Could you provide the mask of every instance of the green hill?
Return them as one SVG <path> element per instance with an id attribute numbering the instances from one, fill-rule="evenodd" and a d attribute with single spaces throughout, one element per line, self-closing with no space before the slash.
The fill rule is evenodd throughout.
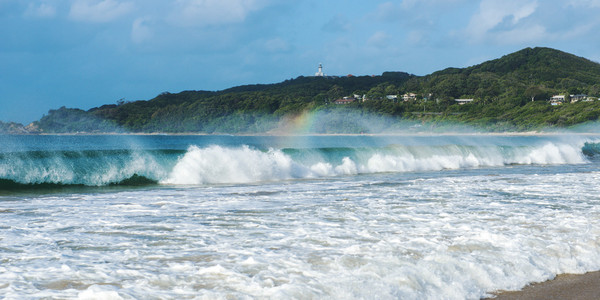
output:
<path id="1" fill-rule="evenodd" d="M 568 95 L 583 94 L 595 97 L 600 96 L 600 64 L 557 50 L 546 48 L 527 48 L 517 52 L 467 68 L 450 68 L 425 76 L 416 76 L 401 72 L 386 72 L 379 76 L 317 77 L 300 77 L 279 83 L 240 86 L 220 91 L 186 91 L 178 93 L 164 93 L 148 101 L 138 101 L 106 105 L 86 111 L 62 107 L 51 111 L 33 125 L 43 132 L 192 132 L 215 133 L 257 133 L 278 130 L 285 121 L 307 112 L 322 118 L 307 131 L 315 133 L 338 132 L 373 132 L 373 128 L 358 120 L 363 117 L 375 118 L 384 123 L 378 130 L 388 127 L 397 129 L 406 122 L 421 123 L 429 130 L 443 127 L 447 124 L 463 124 L 494 131 L 537 130 L 548 127 L 566 127 L 597 120 L 600 115 L 600 101 L 569 103 Z M 567 101 L 562 106 L 552 106 L 547 100 L 554 94 L 567 95 Z M 358 99 L 347 105 L 334 104 L 337 99 L 365 95 L 365 100 Z M 454 100 L 459 98 L 474 99 L 470 104 L 460 105 Z M 416 95 L 404 102 L 401 96 L 408 92 Z M 391 100 L 389 95 L 400 96 Z"/>
<path id="2" fill-rule="evenodd" d="M 6 123 L 0 121 L 0 134 L 25 134 L 30 132 L 28 129 L 21 124 L 15 123 L 14 122 Z"/>

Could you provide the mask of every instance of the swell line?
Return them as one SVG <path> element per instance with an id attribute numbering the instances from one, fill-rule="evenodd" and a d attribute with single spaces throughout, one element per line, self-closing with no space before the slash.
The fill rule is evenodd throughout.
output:
<path id="1" fill-rule="evenodd" d="M 68 151 L 37 151 L 10 153 L 0 153 L 0 190 L 61 188 L 71 186 L 130 186 L 163 184 L 184 185 L 251 183 L 255 182 L 336 176 L 347 176 L 388 172 L 436 171 L 448 169 L 491 167 L 516 165 L 581 164 L 600 156 L 600 143 L 589 142 L 578 145 L 555 142 L 546 142 L 535 145 L 517 146 L 493 145 L 393 145 L 382 147 L 358 147 L 259 149 L 249 146 L 191 146 L 186 150 L 150 150 L 146 151 L 128 150 Z"/>

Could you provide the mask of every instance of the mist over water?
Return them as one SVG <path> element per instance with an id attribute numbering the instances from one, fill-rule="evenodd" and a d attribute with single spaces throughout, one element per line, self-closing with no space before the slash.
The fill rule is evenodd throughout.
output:
<path id="1" fill-rule="evenodd" d="M 480 136 L 442 136 L 420 137 L 401 136 L 391 137 L 337 137 L 350 143 L 342 145 L 330 137 L 311 137 L 324 145 L 311 145 L 311 141 L 291 137 L 295 142 L 275 148 L 261 143 L 259 138 L 242 138 L 229 137 L 230 140 L 240 139 L 241 143 L 229 143 L 216 144 L 208 139 L 197 137 L 171 149 L 161 146 L 154 149 L 145 149 L 133 144 L 123 149 L 121 144 L 114 144 L 112 149 L 104 143 L 96 146 L 93 142 L 79 150 L 33 150 L 5 151 L 0 154 L 0 179 L 7 188 L 12 184 L 18 187 L 43 184 L 60 185 L 102 186 L 134 183 L 138 182 L 183 185 L 245 183 L 391 172 L 435 171 L 456 169 L 521 165 L 577 164 L 584 163 L 597 151 L 594 143 L 583 137 L 573 138 L 531 139 L 518 142 L 518 138 L 511 139 Z M 159 141 L 165 138 L 147 137 L 147 141 Z M 243 143 L 244 139 L 252 143 Z"/>
<path id="2" fill-rule="evenodd" d="M 531 282 L 547 280 L 560 273 L 581 273 L 600 269 L 600 197 L 598 192 L 600 141 L 599 137 L 579 135 L 547 136 L 439 135 L 421 136 L 304 136 L 129 136 L 11 137 L 14 147 L 0 150 L 0 298 L 15 299 L 63 298 L 98 299 L 143 299 L 151 297 L 166 299 L 291 298 L 362 299 L 479 299 L 495 290 L 518 289 Z M 76 186 L 71 189 L 59 189 L 57 185 Z"/>
<path id="3" fill-rule="evenodd" d="M 438 170 L 484 167 L 497 167 L 516 164 L 568 164 L 585 163 L 586 159 L 582 153 L 581 145 L 573 146 L 565 144 L 549 143 L 531 147 L 483 146 L 448 145 L 442 146 L 406 146 L 394 145 L 382 148 L 333 148 L 302 150 L 275 150 L 261 151 L 244 146 L 240 148 L 223 148 L 219 146 L 211 146 L 206 148 L 190 147 L 187 152 L 178 162 L 164 183 L 177 184 L 234 183 L 245 183 L 284 180 L 298 178 L 315 178 L 327 176 L 353 175 L 392 172 L 438 171 Z"/>
<path id="4" fill-rule="evenodd" d="M 276 134 L 395 134 L 399 135 L 414 134 L 435 134 L 446 133 L 461 134 L 482 132 L 482 130 L 466 125 L 443 121 L 429 121 L 411 120 L 360 111 L 345 109 L 340 109 L 336 110 L 327 110 L 305 111 L 293 116 L 284 117 L 275 124 L 274 123 L 272 132 Z"/>

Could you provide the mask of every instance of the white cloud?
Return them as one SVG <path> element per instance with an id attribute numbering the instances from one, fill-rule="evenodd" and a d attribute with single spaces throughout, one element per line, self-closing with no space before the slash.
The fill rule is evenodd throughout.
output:
<path id="1" fill-rule="evenodd" d="M 350 30 L 352 22 L 349 20 L 344 16 L 340 14 L 338 14 L 332 18 L 326 23 L 322 26 L 322 30 L 329 32 L 345 32 Z"/>
<path id="2" fill-rule="evenodd" d="M 579 40 L 583 37 L 584 39 L 586 35 L 590 35 L 594 36 L 598 29 L 600 24 L 600 20 L 594 20 L 592 21 L 588 21 L 584 23 L 580 24 L 575 24 L 575 26 L 566 31 L 564 31 L 557 33 L 557 37 L 564 40 L 573 39 Z"/>
<path id="3" fill-rule="evenodd" d="M 421 45 L 426 43 L 426 32 L 418 30 L 414 30 L 409 32 L 407 36 L 406 43 L 411 46 L 417 45 Z"/>
<path id="4" fill-rule="evenodd" d="M 134 43 L 138 44 L 143 42 L 151 38 L 152 38 L 153 34 L 150 28 L 150 27 L 145 24 L 146 20 L 143 18 L 138 18 L 133 22 L 131 32 L 131 38 Z"/>
<path id="5" fill-rule="evenodd" d="M 391 21 L 399 19 L 403 14 L 402 9 L 398 6 L 395 4 L 391 2 L 385 2 L 379 5 L 378 5 L 374 13 L 373 12 L 373 16 L 376 20 L 383 21 Z"/>
<path id="6" fill-rule="evenodd" d="M 570 0 L 569 3 L 569 5 L 576 7 L 583 7 L 600 8 L 600 0 Z"/>
<path id="7" fill-rule="evenodd" d="M 508 40 L 516 38 L 522 41 L 524 37 L 535 38 L 539 37 L 544 31 L 540 25 L 536 25 L 524 24 L 522 21 L 536 12 L 538 5 L 537 0 L 530 1 L 510 0 L 483 0 L 480 5 L 479 10 L 471 19 L 466 32 L 471 41 L 476 42 L 490 39 L 495 40 L 501 39 Z M 518 34 L 526 34 L 522 37 Z"/>
<path id="8" fill-rule="evenodd" d="M 533 42 L 544 41 L 550 38 L 544 26 L 538 25 L 532 25 L 534 26 L 529 26 L 518 28 L 511 30 L 498 33 L 494 38 L 497 44 L 518 44 L 529 43 Z"/>
<path id="9" fill-rule="evenodd" d="M 389 37 L 386 33 L 382 31 L 379 31 L 375 33 L 368 39 L 367 44 L 378 48 L 386 48 L 389 44 Z"/>
<path id="10" fill-rule="evenodd" d="M 268 40 L 264 43 L 264 48 L 269 52 L 286 52 L 290 50 L 291 48 L 288 42 L 280 38 L 276 38 Z"/>
<path id="11" fill-rule="evenodd" d="M 115 0 L 75 0 L 72 5 L 69 13 L 69 17 L 74 20 L 88 22 L 99 22 L 97 23 L 109 22 L 129 13 L 134 9 L 134 4 L 131 2 L 122 2 Z"/>
<path id="12" fill-rule="evenodd" d="M 382 22 L 401 22 L 414 28 L 432 25 L 437 22 L 441 15 L 448 14 L 449 10 L 459 7 L 468 0 L 405 0 L 401 1 L 389 1 L 378 4 L 374 11 L 367 15 L 370 18 Z"/>
<path id="13" fill-rule="evenodd" d="M 56 16 L 56 8 L 50 4 L 44 3 L 37 4 L 31 3 L 30 2 L 25 12 L 25 16 L 31 17 L 42 18 L 51 18 Z"/>
<path id="14" fill-rule="evenodd" d="M 424 4 L 430 6 L 436 6 L 444 4 L 455 4 L 455 3 L 463 1 L 464 0 L 403 0 L 401 4 L 402 8 L 407 9 L 411 9 L 418 5 L 422 5 Z"/>
<path id="15" fill-rule="evenodd" d="M 176 24 L 187 27 L 218 25 L 243 22 L 251 12 L 258 10 L 264 6 L 264 1 L 260 0 L 178 0 L 170 17 L 171 21 Z"/>

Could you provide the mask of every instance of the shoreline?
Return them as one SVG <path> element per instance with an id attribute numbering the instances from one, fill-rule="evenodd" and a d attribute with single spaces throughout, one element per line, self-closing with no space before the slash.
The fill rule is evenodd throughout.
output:
<path id="1" fill-rule="evenodd" d="M 322 136 L 412 136 L 468 136 L 563 136 L 567 135 L 586 136 L 600 136 L 600 132 L 543 132 L 529 131 L 527 132 L 401 132 L 379 133 L 297 133 L 275 132 L 253 133 L 203 133 L 193 132 L 171 133 L 154 132 L 150 133 L 145 132 L 131 133 L 119 132 L 93 133 L 85 132 L 63 133 L 40 133 L 0 134 L 1 135 L 19 135 L 42 136 L 114 136 L 118 135 L 127 136 L 214 136 L 271 136 L 275 137 L 279 136 L 283 137 Z"/>
<path id="2" fill-rule="evenodd" d="M 518 291 L 498 291 L 490 293 L 493 296 L 482 299 L 488 300 L 492 299 L 501 300 L 514 300 L 537 299 L 565 299 L 594 300 L 600 298 L 600 271 L 595 271 L 582 274 L 564 274 L 558 275 L 553 279 L 547 281 L 529 284 Z"/>

